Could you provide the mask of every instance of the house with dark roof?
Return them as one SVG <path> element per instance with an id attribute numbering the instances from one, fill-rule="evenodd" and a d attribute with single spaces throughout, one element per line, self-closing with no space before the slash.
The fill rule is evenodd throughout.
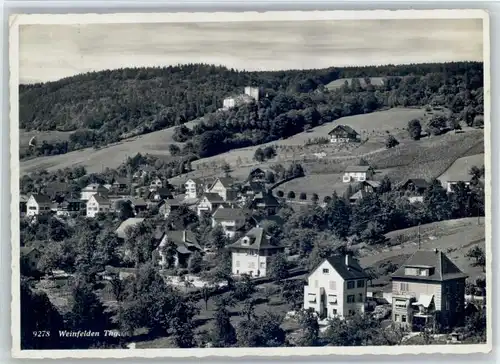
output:
<path id="1" fill-rule="evenodd" d="M 393 309 L 392 318 L 394 322 L 402 325 L 413 331 L 420 331 L 428 326 L 436 331 L 446 328 L 451 328 L 463 324 L 464 316 L 465 284 L 467 276 L 442 252 L 436 249 L 432 251 L 422 250 L 417 251 L 392 274 L 392 303 Z"/>
<path id="2" fill-rule="evenodd" d="M 252 199 L 249 203 L 249 208 L 253 210 L 258 210 L 265 211 L 269 215 L 277 214 L 276 213 L 280 205 L 278 201 L 275 196 L 271 193 L 266 191 L 267 192 L 260 192 L 254 195 Z"/>
<path id="3" fill-rule="evenodd" d="M 206 192 L 201 198 L 197 204 L 196 208 L 198 216 L 205 214 L 211 215 L 219 206 L 223 205 L 226 207 L 230 207 L 230 203 L 225 201 L 220 195 L 216 193 Z"/>
<path id="4" fill-rule="evenodd" d="M 129 188 L 129 182 L 127 178 L 123 177 L 114 177 L 111 185 L 111 189 L 116 193 L 121 193 L 126 192 Z"/>
<path id="5" fill-rule="evenodd" d="M 148 207 L 148 205 L 146 201 L 143 198 L 139 197 L 133 197 L 128 199 L 128 201 L 130 201 L 131 206 L 135 213 L 135 214 L 139 214 L 142 211 L 146 211 Z"/>
<path id="6" fill-rule="evenodd" d="M 221 205 L 215 211 L 212 216 L 212 227 L 220 225 L 224 231 L 227 237 L 232 238 L 244 227 L 247 220 L 250 216 L 250 211 L 245 209 L 225 207 Z"/>
<path id="7" fill-rule="evenodd" d="M 375 193 L 380 187 L 380 181 L 366 180 L 362 182 L 361 181 L 360 186 L 361 188 L 351 196 L 349 197 L 349 201 L 353 204 L 362 199 L 368 195 L 372 193 Z"/>
<path id="8" fill-rule="evenodd" d="M 48 214 L 51 212 L 52 202 L 51 198 L 49 196 L 40 194 L 31 194 L 26 204 L 27 211 L 26 216 L 35 216 L 39 215 Z"/>
<path id="9" fill-rule="evenodd" d="M 247 182 L 264 182 L 266 178 L 266 172 L 260 168 L 258 167 L 253 169 L 252 169 L 249 174 L 247 180 Z"/>
<path id="10" fill-rule="evenodd" d="M 409 200 L 411 202 L 423 202 L 423 197 L 430 185 L 425 179 L 418 178 L 409 179 L 400 185 L 400 190 Z"/>
<path id="11" fill-rule="evenodd" d="M 187 180 L 184 184 L 185 190 L 185 194 L 186 198 L 198 198 L 201 193 L 203 192 L 205 183 L 200 179 L 198 178 L 192 178 Z"/>
<path id="12" fill-rule="evenodd" d="M 98 213 L 102 213 L 109 214 L 112 210 L 112 202 L 106 197 L 99 194 L 93 194 L 87 202 L 86 209 L 86 217 L 95 217 Z"/>
<path id="13" fill-rule="evenodd" d="M 73 213 L 77 213 L 82 210 L 86 207 L 84 201 L 83 203 L 80 199 L 72 198 L 67 198 L 62 202 L 57 205 L 56 210 L 56 215 L 59 216 L 69 216 Z"/>
<path id="14" fill-rule="evenodd" d="M 351 165 L 346 168 L 344 172 L 343 179 L 343 183 L 358 182 L 363 182 L 372 178 L 375 173 L 374 169 L 370 166 L 353 166 Z"/>
<path id="15" fill-rule="evenodd" d="M 215 181 L 208 189 L 207 193 L 215 193 L 219 195 L 225 201 L 232 201 L 237 198 L 238 190 L 234 187 L 235 183 L 234 179 L 230 177 L 218 177 Z"/>
<path id="16" fill-rule="evenodd" d="M 170 215 L 172 211 L 174 211 L 179 208 L 183 205 L 183 202 L 176 198 L 169 198 L 161 201 L 159 205 L 159 214 L 165 219 L 167 219 Z"/>
<path id="17" fill-rule="evenodd" d="M 202 249 L 198 241 L 194 232 L 187 230 L 174 230 L 170 231 L 164 231 L 154 237 L 158 238 L 161 234 L 160 243 L 155 251 L 158 258 L 158 264 L 163 268 L 172 268 L 177 267 L 186 268 L 188 264 L 189 259 L 194 252 L 202 252 Z"/>
<path id="18" fill-rule="evenodd" d="M 265 233 L 264 229 L 260 227 L 255 227 L 251 229 L 235 242 L 227 247 L 231 251 L 232 261 L 232 274 L 238 276 L 244 274 L 254 277 L 262 277 L 266 276 L 268 267 L 271 259 L 276 253 L 284 251 L 284 247 L 271 244 L 271 237 Z"/>
<path id="19" fill-rule="evenodd" d="M 150 191 L 147 196 L 147 199 L 152 202 L 157 202 L 162 200 L 165 199 L 173 198 L 173 194 L 171 189 L 167 187 L 162 187 L 152 191 Z"/>
<path id="20" fill-rule="evenodd" d="M 367 285 L 370 278 L 356 259 L 349 254 L 334 256 L 323 259 L 310 273 L 307 278 L 307 283 L 304 287 L 304 309 L 312 308 L 322 318 L 346 317 L 358 313 L 363 313 L 365 309 L 365 305 L 367 294 Z"/>
<path id="21" fill-rule="evenodd" d="M 361 140 L 359 134 L 354 129 L 349 126 L 345 125 L 338 125 L 327 134 L 330 136 L 330 142 L 333 143 L 359 142 Z"/>

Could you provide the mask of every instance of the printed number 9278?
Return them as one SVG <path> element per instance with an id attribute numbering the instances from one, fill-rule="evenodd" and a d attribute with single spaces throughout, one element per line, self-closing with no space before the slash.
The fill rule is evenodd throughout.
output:
<path id="1" fill-rule="evenodd" d="M 33 331 L 33 336 L 39 338 L 50 337 L 50 331 L 44 330 L 40 330 L 42 331 Z"/>

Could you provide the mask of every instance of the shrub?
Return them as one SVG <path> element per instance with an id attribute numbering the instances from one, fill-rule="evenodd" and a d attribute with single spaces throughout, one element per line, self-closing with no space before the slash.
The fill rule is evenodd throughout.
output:
<path id="1" fill-rule="evenodd" d="M 280 191 L 277 191 L 277 196 L 281 198 L 284 197 L 284 192 L 282 190 L 278 190 Z"/>
<path id="2" fill-rule="evenodd" d="M 389 134 L 386 140 L 385 144 L 387 149 L 393 148 L 394 147 L 398 145 L 399 145 L 399 143 L 396 138 L 392 135 Z"/>
<path id="3" fill-rule="evenodd" d="M 332 199 L 331 196 L 326 196 L 323 198 L 323 202 L 328 204 Z"/>
<path id="4" fill-rule="evenodd" d="M 295 195 L 294 191 L 289 191 L 287 195 L 287 198 L 291 199 L 295 199 Z"/>
<path id="5" fill-rule="evenodd" d="M 311 198 L 311 199 L 313 202 L 317 202 L 319 199 L 319 197 L 317 193 L 313 193 L 313 194 Z"/>
<path id="6" fill-rule="evenodd" d="M 307 194 L 305 192 L 301 192 L 299 198 L 302 200 L 306 200 L 307 198 Z"/>
<path id="7" fill-rule="evenodd" d="M 419 120 L 415 119 L 412 120 L 408 122 L 408 130 L 410 137 L 414 140 L 419 140 L 421 135 L 422 128 Z"/>

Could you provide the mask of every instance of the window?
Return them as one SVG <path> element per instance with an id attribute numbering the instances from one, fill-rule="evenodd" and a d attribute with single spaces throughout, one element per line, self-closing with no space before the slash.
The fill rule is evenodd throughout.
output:
<path id="1" fill-rule="evenodd" d="M 329 289 L 332 290 L 336 290 L 336 281 L 329 281 Z"/>
<path id="2" fill-rule="evenodd" d="M 328 303 L 333 304 L 337 304 L 337 295 L 328 295 Z"/>
<path id="3" fill-rule="evenodd" d="M 407 316 L 406 315 L 402 315 L 401 318 L 401 322 L 405 323 L 406 321 L 407 323 Z"/>
<path id="4" fill-rule="evenodd" d="M 366 285 L 365 284 L 364 280 L 358 280 L 357 283 L 357 288 L 362 288 Z"/>
<path id="5" fill-rule="evenodd" d="M 408 283 L 400 283 L 400 290 L 404 292 L 409 291 L 409 287 Z"/>
<path id="6" fill-rule="evenodd" d="M 240 261 L 236 261 L 236 267 L 240 267 Z"/>
<path id="7" fill-rule="evenodd" d="M 236 274 L 239 274 L 239 270 L 236 270 Z"/>
<path id="8" fill-rule="evenodd" d="M 418 275 L 418 270 L 415 268 L 405 268 L 405 275 Z"/>
<path id="9" fill-rule="evenodd" d="M 323 270 L 323 274 L 329 274 L 329 269 L 328 268 L 324 268 Z"/>
<path id="10" fill-rule="evenodd" d="M 347 289 L 353 289 L 355 286 L 355 282 L 353 281 L 348 281 L 347 284 Z"/>
<path id="11" fill-rule="evenodd" d="M 252 276 L 253 275 L 253 271 L 249 271 L 249 275 Z"/>
<path id="12" fill-rule="evenodd" d="M 394 317 L 394 321 L 396 322 L 400 321 L 399 315 L 400 316 L 399 314 L 395 314 Z"/>
<path id="13" fill-rule="evenodd" d="M 308 296 L 308 302 L 311 303 L 315 303 L 316 301 L 316 295 L 312 293 L 309 293 Z"/>
<path id="14" fill-rule="evenodd" d="M 395 307 L 399 309 L 405 309 L 407 308 L 407 304 L 405 300 L 396 300 L 395 303 Z"/>
<path id="15" fill-rule="evenodd" d="M 333 309 L 332 312 L 332 313 L 335 317 L 337 314 L 337 309 Z"/>
<path id="16" fill-rule="evenodd" d="M 419 275 L 422 276 L 426 276 L 430 275 L 428 273 L 428 269 L 420 269 L 419 271 Z"/>
<path id="17" fill-rule="evenodd" d="M 355 301 L 355 296 L 353 295 L 348 295 L 347 298 L 347 303 L 354 303 Z"/>
<path id="18" fill-rule="evenodd" d="M 260 262 L 260 268 L 265 268 L 265 262 Z"/>
<path id="19" fill-rule="evenodd" d="M 358 302 L 363 302 L 363 295 L 361 292 L 358 296 Z"/>

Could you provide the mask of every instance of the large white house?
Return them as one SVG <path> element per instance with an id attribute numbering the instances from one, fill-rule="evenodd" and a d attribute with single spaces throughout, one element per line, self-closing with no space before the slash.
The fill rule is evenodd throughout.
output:
<path id="1" fill-rule="evenodd" d="M 367 290 L 367 284 L 369 277 L 357 261 L 350 254 L 343 256 L 337 256 L 326 258 L 312 270 L 308 277 L 308 282 L 304 289 L 304 309 L 313 308 L 318 314 L 320 318 L 344 317 L 358 313 L 364 312 Z"/>
<path id="2" fill-rule="evenodd" d="M 109 192 L 107 188 L 100 184 L 96 183 L 92 183 L 87 186 L 81 190 L 81 195 L 80 199 L 83 201 L 87 201 L 91 198 L 90 197 L 96 194 L 99 194 L 103 196 L 107 196 Z"/>
<path id="3" fill-rule="evenodd" d="M 206 192 L 197 204 L 196 208 L 198 216 L 202 216 L 204 214 L 212 214 L 219 206 L 223 205 L 229 208 L 229 204 L 225 202 L 219 194 Z"/>
<path id="4" fill-rule="evenodd" d="M 343 177 L 343 183 L 358 182 L 363 182 L 373 177 L 374 173 L 374 169 L 369 166 L 348 166 L 345 171 Z"/>
<path id="5" fill-rule="evenodd" d="M 191 198 L 193 199 L 198 198 L 198 195 L 202 188 L 203 184 L 201 180 L 196 178 L 192 178 L 187 180 L 184 185 L 185 187 L 185 198 Z"/>
<path id="6" fill-rule="evenodd" d="M 40 194 L 31 194 L 26 204 L 27 209 L 26 216 L 34 216 L 39 215 L 46 214 L 50 213 L 52 204 L 51 200 L 48 196 Z"/>
<path id="7" fill-rule="evenodd" d="M 266 276 L 269 263 L 272 256 L 279 252 L 283 252 L 285 248 L 280 246 L 271 244 L 270 237 L 265 233 L 263 228 L 255 227 L 250 230 L 242 237 L 234 243 L 228 246 L 231 252 L 232 260 L 232 274 L 238 276 L 244 274 L 254 277 L 262 277 Z"/>
<path id="8" fill-rule="evenodd" d="M 221 205 L 217 209 L 212 216 L 212 228 L 220 224 L 222 228 L 227 237 L 232 238 L 235 236 L 237 231 L 244 227 L 248 214 L 246 210 L 239 208 L 227 208 Z"/>
<path id="9" fill-rule="evenodd" d="M 224 201 L 232 201 L 237 199 L 238 192 L 236 188 L 233 187 L 234 183 L 233 179 L 229 177 L 220 177 L 208 188 L 207 193 L 215 193 L 219 195 Z"/>
<path id="10" fill-rule="evenodd" d="M 87 203 L 86 212 L 86 216 L 89 217 L 94 217 L 99 213 L 107 213 L 111 211 L 111 203 L 107 198 L 100 195 L 95 194 L 90 197 L 90 198 Z"/>

